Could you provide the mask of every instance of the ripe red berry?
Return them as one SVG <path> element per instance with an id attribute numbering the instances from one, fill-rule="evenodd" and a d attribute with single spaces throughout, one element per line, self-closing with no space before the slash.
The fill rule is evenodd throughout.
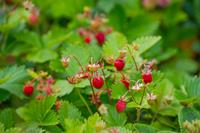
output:
<path id="1" fill-rule="evenodd" d="M 87 35 L 84 39 L 84 42 L 88 44 L 91 42 L 91 38 L 88 36 Z"/>
<path id="2" fill-rule="evenodd" d="M 102 45 L 105 41 L 105 34 L 102 32 L 98 32 L 95 36 L 96 39 L 99 45 Z"/>
<path id="3" fill-rule="evenodd" d="M 121 78 L 121 83 L 123 83 L 126 88 L 129 89 L 130 83 L 128 80 L 122 79 Z"/>
<path id="4" fill-rule="evenodd" d="M 123 69 L 125 65 L 125 64 L 124 60 L 120 59 L 116 59 L 118 60 L 115 60 L 114 64 L 115 68 L 119 71 L 123 70 Z"/>
<path id="5" fill-rule="evenodd" d="M 100 76 L 98 77 L 94 77 L 92 81 L 93 86 L 98 89 L 99 89 L 104 85 L 104 81 L 102 77 Z"/>
<path id="6" fill-rule="evenodd" d="M 151 72 L 146 72 L 142 74 L 142 78 L 144 83 L 147 84 L 147 83 L 151 83 L 153 79 Z"/>
<path id="7" fill-rule="evenodd" d="M 33 26 L 37 24 L 39 20 L 39 11 L 37 9 L 33 9 L 30 14 L 28 18 L 28 20 L 29 24 L 33 25 Z"/>
<path id="8" fill-rule="evenodd" d="M 32 95 L 33 91 L 34 91 L 34 87 L 31 85 L 28 84 L 23 87 L 23 91 L 26 96 L 28 96 Z"/>
<path id="9" fill-rule="evenodd" d="M 121 100 L 118 100 L 116 104 L 116 109 L 118 113 L 119 111 L 119 113 L 124 111 L 126 108 L 126 102 L 120 99 Z"/>

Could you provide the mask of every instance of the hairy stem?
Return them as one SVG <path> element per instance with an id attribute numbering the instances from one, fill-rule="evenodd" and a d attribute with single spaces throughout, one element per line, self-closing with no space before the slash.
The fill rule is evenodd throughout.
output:
<path id="1" fill-rule="evenodd" d="M 131 97 L 133 101 L 137 104 L 138 104 L 132 93 L 130 92 Z"/>
<path id="2" fill-rule="evenodd" d="M 90 114 L 91 116 L 93 113 L 89 106 L 87 102 L 81 94 L 79 89 L 76 89 L 77 92 L 80 98 L 86 107 L 88 111 Z"/>
<path id="3" fill-rule="evenodd" d="M 137 108 L 136 111 L 137 111 L 136 116 L 136 122 L 140 121 L 141 112 L 141 108 Z"/>
<path id="4" fill-rule="evenodd" d="M 77 60 L 76 56 L 72 56 L 79 65 L 83 73 L 84 71 L 83 66 L 82 65 L 78 59 Z"/>
<path id="5" fill-rule="evenodd" d="M 136 121 L 138 122 L 140 120 L 141 112 L 141 107 L 137 108 L 137 116 Z M 146 85 L 143 90 L 142 96 L 139 104 L 141 106 L 143 101 L 146 88 Z"/>
<path id="6" fill-rule="evenodd" d="M 138 67 L 135 59 L 131 52 L 131 51 L 128 45 L 127 44 L 127 48 L 132 59 L 134 63 L 136 70 L 139 71 L 139 68 Z"/>
<path id="7" fill-rule="evenodd" d="M 106 80 L 105 72 L 104 72 L 103 68 L 101 68 L 103 76 L 105 80 L 105 82 L 107 89 L 109 88 L 108 84 Z"/>

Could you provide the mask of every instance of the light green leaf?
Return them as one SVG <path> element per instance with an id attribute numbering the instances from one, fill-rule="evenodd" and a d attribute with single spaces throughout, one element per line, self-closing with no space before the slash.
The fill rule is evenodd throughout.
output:
<path id="1" fill-rule="evenodd" d="M 0 72 L 0 89 L 6 90 L 7 91 L 21 98 L 25 98 L 25 97 L 22 90 L 23 86 L 22 80 L 23 82 L 27 77 L 27 73 L 24 67 L 25 66 L 16 67 L 18 66 L 14 66 L 6 68 L 1 71 Z"/>
<path id="2" fill-rule="evenodd" d="M 125 113 L 124 112 L 120 113 L 117 112 L 115 108 L 116 107 L 110 106 L 108 106 L 108 113 L 103 115 L 103 119 L 107 122 L 108 125 L 113 126 L 124 126 L 125 122 L 126 124 L 127 118 L 127 117 Z"/>
<path id="3" fill-rule="evenodd" d="M 53 96 L 49 96 L 41 100 L 34 100 L 29 103 L 26 107 L 21 107 L 17 109 L 17 114 L 23 119 L 28 122 L 32 122 L 42 126 L 56 125 L 58 122 L 58 120 L 56 114 L 53 110 L 51 110 L 52 107 L 55 103 L 56 99 L 57 98 Z"/>
<path id="4" fill-rule="evenodd" d="M 112 56 L 116 58 L 119 56 L 119 50 L 123 50 L 121 49 L 126 46 L 127 41 L 125 36 L 123 34 L 116 32 L 111 33 L 113 34 L 108 35 L 107 40 L 103 46 L 103 55 L 104 57 L 108 57 Z"/>
<path id="5" fill-rule="evenodd" d="M 30 61 L 38 63 L 44 63 L 44 62 L 52 60 L 57 58 L 58 57 L 57 53 L 53 50 L 47 49 L 41 49 L 43 50 L 39 50 L 39 51 L 35 53 L 35 52 L 28 55 L 27 59 Z"/>
<path id="6" fill-rule="evenodd" d="M 123 30 L 129 41 L 133 41 L 132 40 L 145 35 L 145 36 L 150 35 L 156 31 L 159 25 L 159 21 L 152 17 L 152 16 L 145 14 L 139 14 L 141 15 L 137 15 L 133 17 L 132 18 L 126 25 L 126 26 Z"/>
<path id="7" fill-rule="evenodd" d="M 111 97 L 115 99 L 118 99 L 127 92 L 127 90 L 123 84 L 121 83 L 117 83 L 119 84 L 113 84 L 111 87 L 112 90 Z"/>
<path id="8" fill-rule="evenodd" d="M 183 131 L 184 133 L 183 124 L 187 119 L 187 121 L 192 122 L 192 120 L 199 120 L 200 118 L 200 112 L 193 108 L 189 108 L 185 107 L 187 108 L 183 108 L 178 115 L 178 116 L 179 125 L 182 133 Z"/>
<path id="9" fill-rule="evenodd" d="M 13 126 L 14 122 L 13 114 L 12 109 L 5 109 L 1 111 L 0 114 L 0 122 L 4 124 L 6 128 L 11 128 Z"/>
<path id="10" fill-rule="evenodd" d="M 149 49 L 155 45 L 161 38 L 160 36 L 146 36 L 138 38 L 131 43 L 134 44 L 139 45 L 139 49 L 136 53 L 140 55 L 142 54 Z M 135 53 L 134 51 L 133 53 Z"/>
<path id="11" fill-rule="evenodd" d="M 70 94 L 71 93 L 73 89 L 73 85 L 72 85 L 66 80 L 57 80 L 55 84 L 53 86 L 54 89 L 59 89 L 60 91 L 58 94 L 58 96 L 62 97 L 63 96 L 67 94 Z"/>
<path id="12" fill-rule="evenodd" d="M 77 108 L 72 104 L 66 101 L 62 101 L 61 104 L 61 106 L 58 113 L 58 116 L 62 126 L 63 126 L 64 129 L 65 127 L 65 121 L 66 117 L 68 119 L 74 119 L 74 120 L 78 119 L 78 120 L 82 119 L 81 112 L 77 109 L 79 108 Z"/>
<path id="13" fill-rule="evenodd" d="M 85 121 L 85 128 L 84 133 L 93 133 L 97 131 L 98 125 L 99 124 L 104 125 L 105 123 L 101 118 L 99 115 L 100 114 L 95 113 L 95 114 L 89 117 L 87 121 Z M 100 128 L 99 130 L 101 130 Z"/>
<path id="14" fill-rule="evenodd" d="M 200 90 L 199 92 L 200 88 L 200 77 L 195 76 L 195 77 L 190 78 L 186 78 L 185 81 L 184 86 L 186 91 L 189 98 L 195 98 L 199 99 L 200 97 Z"/>
<path id="15" fill-rule="evenodd" d="M 137 124 L 134 124 L 136 131 L 140 133 L 157 133 L 157 129 L 155 129 L 155 128 L 145 124 L 135 123 Z"/>

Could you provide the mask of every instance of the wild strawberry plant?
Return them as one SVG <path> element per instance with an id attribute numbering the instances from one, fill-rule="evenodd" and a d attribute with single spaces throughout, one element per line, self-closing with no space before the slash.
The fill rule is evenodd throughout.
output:
<path id="1" fill-rule="evenodd" d="M 23 64 L 23 66 L 14 65 L 0 70 L 0 117 L 0 133 L 15 133 L 28 132 L 45 133 L 49 132 L 56 133 L 70 133 L 74 132 L 81 133 L 130 133 L 128 132 L 160 133 L 169 132 L 198 133 L 200 125 L 199 101 L 200 93 L 199 94 L 200 81 L 200 77 L 191 77 L 180 71 L 177 73 L 173 71 L 167 72 L 165 71 L 179 65 L 168 65 L 164 63 L 161 66 L 161 61 L 168 59 L 175 54 L 174 50 L 166 54 L 160 47 L 161 40 L 161 36 L 149 36 L 158 26 L 157 20 L 151 20 L 150 15 L 146 15 L 147 10 L 166 10 L 166 14 L 159 20 L 171 30 L 175 23 L 184 19 L 184 15 L 170 21 L 166 16 L 170 16 L 169 8 L 177 7 L 178 2 L 171 6 L 173 2 L 168 0 L 162 0 L 152 1 L 144 0 L 140 2 L 141 7 L 134 7 L 135 11 L 132 15 L 131 5 L 129 1 L 119 2 L 110 2 L 105 6 L 101 6 L 104 1 L 99 1 L 96 8 L 84 7 L 83 13 L 76 16 L 75 8 L 82 8 L 84 0 L 79 2 L 71 0 L 66 0 L 66 5 L 59 1 L 52 5 L 48 5 L 46 1 L 39 1 L 35 0 L 36 5 L 29 1 L 20 1 L 4 0 L 2 6 L 3 21 L 0 21 L 0 41 L 2 41 L 0 59 L 3 54 L 8 63 L 17 62 L 17 64 Z M 196 67 L 191 61 L 188 68 L 186 62 L 183 66 L 186 70 L 192 72 Z M 151 48 L 161 51 L 161 55 L 155 56 L 156 54 L 151 51 L 149 56 L 147 56 Z M 166 41 L 166 37 L 168 33 L 160 33 L 163 35 L 162 40 Z M 71 5 L 66 10 L 66 13 L 61 9 L 67 5 Z M 142 13 L 138 13 L 138 10 L 142 10 Z M 64 22 L 67 21 L 67 29 Z M 88 5 L 92 4 L 86 0 Z M 177 11 L 175 15 L 181 13 Z M 173 37 L 168 40 L 172 41 Z M 152 13 L 151 16 L 156 15 Z"/>

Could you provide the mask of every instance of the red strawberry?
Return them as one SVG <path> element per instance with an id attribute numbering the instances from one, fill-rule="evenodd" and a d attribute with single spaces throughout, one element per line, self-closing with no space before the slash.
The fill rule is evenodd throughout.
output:
<path id="1" fill-rule="evenodd" d="M 32 95 L 33 91 L 34 91 L 34 87 L 32 85 L 28 84 L 27 84 L 23 87 L 23 91 L 26 96 L 28 96 Z"/>
<path id="2" fill-rule="evenodd" d="M 46 94 L 47 96 L 52 94 L 53 92 L 52 88 L 49 86 L 48 85 L 45 89 Z"/>
<path id="3" fill-rule="evenodd" d="M 91 42 L 91 38 L 88 36 L 87 35 L 84 39 L 84 42 L 88 44 Z"/>
<path id="4" fill-rule="evenodd" d="M 131 82 L 125 79 L 121 79 L 121 81 L 127 89 L 129 89 L 130 83 Z"/>
<path id="5" fill-rule="evenodd" d="M 121 100 L 118 100 L 116 104 L 116 109 L 118 113 L 119 111 L 119 113 L 124 111 L 126 108 L 126 102 L 120 99 Z"/>
<path id="6" fill-rule="evenodd" d="M 104 33 L 102 32 L 98 32 L 95 36 L 96 39 L 99 45 L 103 45 L 104 41 L 105 43 L 105 38 L 106 38 Z"/>
<path id="7" fill-rule="evenodd" d="M 125 65 L 125 64 L 124 60 L 120 59 L 116 59 L 118 60 L 115 60 L 114 64 L 115 68 L 119 71 L 123 70 L 123 69 Z"/>
<path id="8" fill-rule="evenodd" d="M 29 24 L 33 25 L 33 26 L 37 24 L 39 20 L 39 11 L 37 9 L 33 9 L 30 14 L 28 18 L 28 20 Z"/>
<path id="9" fill-rule="evenodd" d="M 104 81 L 102 77 L 100 76 L 98 77 L 94 77 L 92 81 L 93 86 L 98 89 L 99 89 L 104 85 Z"/>
<path id="10" fill-rule="evenodd" d="M 153 79 L 152 75 L 150 71 L 143 73 L 142 76 L 143 81 L 145 84 L 150 83 L 151 83 Z"/>

